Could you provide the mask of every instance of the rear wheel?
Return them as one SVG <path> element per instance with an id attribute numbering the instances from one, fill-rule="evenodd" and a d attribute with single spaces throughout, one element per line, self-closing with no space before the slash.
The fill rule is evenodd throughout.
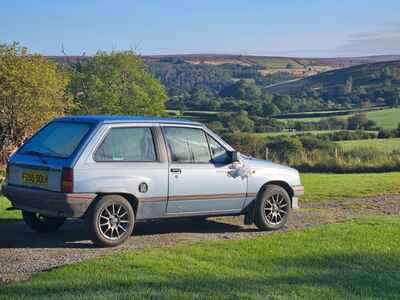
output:
<path id="1" fill-rule="evenodd" d="M 50 232 L 54 232 L 58 230 L 64 223 L 65 222 L 65 218 L 50 217 L 37 213 L 25 211 L 22 211 L 22 213 L 23 219 L 28 226 L 29 227 L 35 231 L 42 233 Z"/>
<path id="2" fill-rule="evenodd" d="M 99 199 L 90 209 L 86 217 L 87 227 L 91 238 L 94 243 L 99 246 L 108 247 L 116 246 L 122 243 L 132 234 L 135 218 L 133 209 L 130 203 L 124 197 L 117 195 L 106 195 Z"/>
<path id="3" fill-rule="evenodd" d="M 276 230 L 282 228 L 287 222 L 290 212 L 290 197 L 286 191 L 286 190 L 279 186 L 275 185 L 268 185 L 266 188 L 256 201 L 255 212 L 255 217 L 254 221 L 257 227 L 262 230 Z"/>

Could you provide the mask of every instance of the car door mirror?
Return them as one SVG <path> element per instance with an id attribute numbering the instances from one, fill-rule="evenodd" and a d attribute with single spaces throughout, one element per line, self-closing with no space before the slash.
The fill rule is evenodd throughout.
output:
<path id="1" fill-rule="evenodd" d="M 236 162 L 239 162 L 240 160 L 240 153 L 237 151 L 231 151 L 229 152 L 230 154 L 231 161 L 232 163 Z"/>

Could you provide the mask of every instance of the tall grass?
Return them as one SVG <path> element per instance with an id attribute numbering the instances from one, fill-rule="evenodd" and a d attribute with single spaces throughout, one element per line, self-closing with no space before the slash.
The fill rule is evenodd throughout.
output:
<path id="1" fill-rule="evenodd" d="M 400 170 L 400 151 L 396 150 L 389 153 L 376 149 L 364 147 L 359 147 L 346 151 L 338 148 L 334 151 L 323 151 L 319 150 L 311 151 L 306 151 L 295 157 L 289 163 L 296 168 L 304 172 L 322 172 L 345 173 L 387 172 Z"/>

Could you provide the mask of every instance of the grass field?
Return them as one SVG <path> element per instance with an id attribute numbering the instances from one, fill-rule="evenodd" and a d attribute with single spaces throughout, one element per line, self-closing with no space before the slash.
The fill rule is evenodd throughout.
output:
<path id="1" fill-rule="evenodd" d="M 365 147 L 379 150 L 385 152 L 391 152 L 395 150 L 399 150 L 400 152 L 400 138 L 392 138 L 388 139 L 373 139 L 361 140 L 345 141 L 335 142 L 338 144 L 342 147 L 343 150 L 349 150 L 361 147 Z"/>
<path id="2" fill-rule="evenodd" d="M 386 129 L 393 129 L 397 128 L 397 127 L 400 122 L 400 108 L 390 108 L 392 109 L 387 109 L 372 111 L 367 112 L 368 119 L 376 122 L 378 126 L 380 126 Z M 282 119 L 282 121 L 296 121 L 311 122 L 315 122 L 319 121 L 322 117 L 308 117 L 306 118 L 286 119 Z M 352 115 L 343 115 L 337 117 L 341 118 L 347 118 Z"/>
<path id="3" fill-rule="evenodd" d="M 297 135 L 306 133 L 307 134 L 318 134 L 329 133 L 337 131 L 340 131 L 338 130 L 318 130 L 314 131 L 288 131 L 276 132 L 258 133 L 249 133 L 250 135 L 254 135 L 260 137 L 276 136 L 283 135 Z"/>
<path id="4" fill-rule="evenodd" d="M 305 186 L 305 194 L 301 199 L 301 201 L 325 201 L 339 199 L 360 197 L 369 196 L 376 196 L 388 194 L 400 194 L 400 172 L 390 172 L 388 173 L 376 173 L 354 174 L 340 174 L 306 173 L 301 175 L 303 185 Z"/>
<path id="5" fill-rule="evenodd" d="M 358 299 L 396 299 L 400 288 L 400 247 L 400 219 L 391 217 L 361 219 L 299 231 L 273 233 L 262 237 L 229 241 L 209 241 L 193 245 L 157 249 L 120 252 L 103 258 L 63 267 L 35 275 L 31 281 L 20 283 L 0 286 L 0 299 L 178 299 Z"/>
<path id="6" fill-rule="evenodd" d="M 246 57 L 242 60 L 245 62 L 258 65 L 261 65 L 269 69 L 284 69 L 286 68 L 288 64 L 290 64 L 295 68 L 303 68 L 304 66 L 300 64 L 294 59 L 282 57 L 272 57 L 268 58 L 258 57 Z"/>
<path id="7" fill-rule="evenodd" d="M 253 133 L 247 133 L 250 135 L 254 135 L 259 137 L 263 137 L 267 138 L 268 136 L 273 137 L 273 136 L 288 135 L 288 136 L 293 135 L 308 134 L 312 134 L 316 135 L 317 134 L 321 134 L 337 132 L 348 131 L 349 130 L 316 130 L 312 131 L 283 131 L 279 132 Z M 376 133 L 377 135 L 377 131 L 365 131 L 363 132 Z"/>
<path id="8" fill-rule="evenodd" d="M 400 122 L 400 108 L 395 108 L 391 109 L 387 109 L 378 111 L 372 111 L 367 113 L 369 119 L 375 121 L 380 126 L 387 129 L 393 129 L 397 128 L 397 127 Z"/>
<path id="9" fill-rule="evenodd" d="M 400 172 L 391 172 L 387 173 L 377 173 L 355 174 L 333 174 L 311 173 L 305 173 L 301 175 L 303 184 L 305 187 L 306 192 L 300 201 L 325 201 L 364 196 L 375 196 L 389 194 L 396 194 L 400 193 Z M 16 211 L 4 211 L 10 205 L 9 201 L 0 196 L 0 222 L 12 219 L 20 219 L 20 213 Z"/>

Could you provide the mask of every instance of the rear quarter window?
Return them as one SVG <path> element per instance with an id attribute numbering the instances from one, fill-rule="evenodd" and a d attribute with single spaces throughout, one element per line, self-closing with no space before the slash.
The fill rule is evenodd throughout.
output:
<path id="1" fill-rule="evenodd" d="M 94 160 L 98 162 L 128 161 L 139 162 L 150 162 L 156 160 L 155 148 L 151 129 L 147 127 L 124 127 L 120 128 L 111 128 L 104 140 L 95 152 L 94 156 Z"/>

